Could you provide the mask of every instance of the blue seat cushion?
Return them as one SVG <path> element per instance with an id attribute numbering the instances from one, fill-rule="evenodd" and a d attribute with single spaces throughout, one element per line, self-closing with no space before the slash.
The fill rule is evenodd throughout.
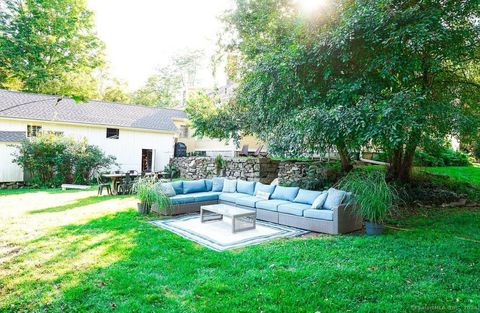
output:
<path id="1" fill-rule="evenodd" d="M 183 184 L 183 193 L 186 194 L 200 192 L 205 192 L 207 191 L 207 187 L 205 183 L 205 180 L 201 179 L 201 180 L 188 181 L 184 181 Z"/>
<path id="2" fill-rule="evenodd" d="M 322 210 L 314 209 L 308 209 L 303 211 L 304 217 L 309 218 L 319 219 L 333 221 L 333 211 L 329 210 L 325 210 L 321 209 Z"/>
<path id="3" fill-rule="evenodd" d="M 237 193 L 221 193 L 219 196 L 219 200 L 235 203 L 235 201 L 239 198 L 244 197 L 248 197 L 248 195 L 247 194 Z"/>
<path id="4" fill-rule="evenodd" d="M 275 190 L 274 191 L 271 196 L 271 199 L 273 199 L 289 201 L 293 202 L 298 193 L 299 189 L 298 187 L 290 187 L 276 186 Z"/>
<path id="5" fill-rule="evenodd" d="M 256 196 L 257 191 L 262 191 L 270 194 L 271 195 L 274 191 L 276 186 L 274 185 L 268 185 L 258 182 L 257 182 L 255 186 L 254 196 L 255 194 Z"/>
<path id="6" fill-rule="evenodd" d="M 195 198 L 192 195 L 188 194 L 181 194 L 169 198 L 172 205 L 179 204 L 191 203 L 195 202 Z"/>
<path id="7" fill-rule="evenodd" d="M 254 193 L 255 187 L 255 182 L 253 181 L 246 181 L 238 180 L 237 183 L 237 192 L 246 194 L 251 195 L 255 194 Z"/>
<path id="8" fill-rule="evenodd" d="M 300 216 L 304 216 L 303 215 L 304 210 L 309 209 L 310 209 L 311 206 L 307 204 L 297 203 L 289 203 L 287 204 L 283 204 L 278 206 L 278 211 L 279 213 L 283 213 Z"/>
<path id="9" fill-rule="evenodd" d="M 177 195 L 182 194 L 183 194 L 183 181 L 176 181 L 171 183 Z"/>
<path id="10" fill-rule="evenodd" d="M 257 209 L 262 209 L 272 211 L 277 211 L 279 205 L 291 203 L 289 201 L 281 200 L 262 200 L 255 203 Z"/>
<path id="11" fill-rule="evenodd" d="M 235 204 L 253 208 L 255 208 L 255 204 L 259 201 L 265 201 L 265 199 L 259 198 L 255 196 L 246 196 L 248 197 L 243 197 L 236 199 Z"/>
<path id="12" fill-rule="evenodd" d="M 294 202 L 312 205 L 312 204 L 314 201 L 322 192 L 318 191 L 314 191 L 302 189 L 300 189 L 295 199 L 294 198 Z"/>
<path id="13" fill-rule="evenodd" d="M 344 191 L 333 188 L 328 189 L 328 193 L 327 197 L 323 206 L 323 208 L 328 210 L 332 210 L 338 207 L 344 200 L 344 199 L 347 195 L 348 194 Z"/>
<path id="14" fill-rule="evenodd" d="M 213 183 L 214 182 L 210 179 L 205 179 L 205 182 L 207 191 L 212 191 Z"/>
<path id="15" fill-rule="evenodd" d="M 198 193 L 193 193 L 188 195 L 195 197 L 195 202 L 207 201 L 211 201 L 218 200 L 220 193 L 221 192 L 202 192 Z"/>

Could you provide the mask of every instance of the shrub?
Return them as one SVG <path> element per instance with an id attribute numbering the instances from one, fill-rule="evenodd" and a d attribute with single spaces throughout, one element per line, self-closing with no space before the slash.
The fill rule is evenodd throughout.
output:
<path id="1" fill-rule="evenodd" d="M 175 178 L 179 176 L 180 172 L 177 166 L 171 163 L 169 164 L 168 164 L 164 167 L 164 171 L 166 176 L 167 177 L 171 179 Z"/>
<path id="2" fill-rule="evenodd" d="M 22 142 L 18 147 L 18 151 L 14 155 L 14 162 L 18 164 L 31 175 L 31 183 L 36 186 L 49 187 L 57 187 L 63 183 L 85 183 L 89 182 L 93 171 L 98 171 L 103 168 L 107 168 L 114 164 L 115 157 L 111 156 L 106 156 L 101 149 L 94 145 L 90 145 L 84 140 L 77 142 L 72 139 L 52 134 L 41 134 L 36 137 Z"/>
<path id="3" fill-rule="evenodd" d="M 467 166 L 471 165 L 468 155 L 462 152 L 458 151 L 454 151 L 448 148 L 444 148 L 434 152 L 431 152 L 423 150 L 416 150 L 415 155 L 414 164 L 418 166 Z"/>
<path id="4" fill-rule="evenodd" d="M 351 172 L 339 181 L 338 186 L 340 189 L 352 192 L 354 196 L 354 200 L 347 205 L 352 208 L 367 221 L 378 224 L 382 223 L 386 215 L 393 206 L 396 198 L 396 190 L 386 182 L 384 171 L 355 171 Z M 354 202 L 356 205 L 352 205 Z"/>
<path id="5" fill-rule="evenodd" d="M 477 162 L 480 162 L 480 142 L 479 142 L 475 144 L 473 148 L 472 153 Z"/>

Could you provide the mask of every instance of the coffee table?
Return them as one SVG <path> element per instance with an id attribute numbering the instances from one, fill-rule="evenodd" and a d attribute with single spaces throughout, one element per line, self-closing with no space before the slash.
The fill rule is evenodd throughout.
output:
<path id="1" fill-rule="evenodd" d="M 256 228 L 256 211 L 240 208 L 231 205 L 225 204 L 215 204 L 209 205 L 201 206 L 200 215 L 202 223 L 209 221 L 222 220 L 224 215 L 232 219 L 232 233 L 248 230 Z"/>

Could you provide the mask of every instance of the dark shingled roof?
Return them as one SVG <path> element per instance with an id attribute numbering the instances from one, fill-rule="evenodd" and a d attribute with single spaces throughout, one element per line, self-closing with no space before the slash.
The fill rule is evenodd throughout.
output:
<path id="1" fill-rule="evenodd" d="M 22 131 L 0 131 L 0 142 L 18 142 L 22 141 L 26 139 L 26 133 Z"/>
<path id="2" fill-rule="evenodd" d="M 4 90 L 0 89 L 0 117 L 75 123 L 145 129 L 156 130 L 173 131 L 177 130 L 171 118 L 185 118 L 186 114 L 180 110 L 148 107 L 136 105 L 131 105 L 98 101 L 76 102 L 69 98 L 63 98 L 63 100 L 57 103 L 58 96 L 19 92 Z"/>

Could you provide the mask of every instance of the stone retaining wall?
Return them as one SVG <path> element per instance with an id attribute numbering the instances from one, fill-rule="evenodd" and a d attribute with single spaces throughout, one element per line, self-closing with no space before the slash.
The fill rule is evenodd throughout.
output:
<path id="1" fill-rule="evenodd" d="M 320 179 L 328 181 L 334 181 L 338 178 L 339 172 L 331 166 L 327 166 L 327 162 L 323 161 L 294 161 L 281 161 L 279 165 L 278 177 L 280 184 L 290 183 L 295 182 L 300 182 L 307 179 Z"/>
<path id="2" fill-rule="evenodd" d="M 230 179 L 240 179 L 250 181 L 258 181 L 264 183 L 269 183 L 277 177 L 278 173 L 278 167 L 280 162 L 266 158 L 244 157 L 238 157 L 234 158 L 224 157 L 225 164 L 225 168 L 222 176 L 224 176 Z M 179 157 L 177 158 L 172 158 L 170 162 L 178 168 L 180 172 L 180 177 L 192 179 L 197 179 L 210 178 L 218 175 L 215 165 L 215 159 L 210 157 Z"/>
<path id="3" fill-rule="evenodd" d="M 25 186 L 25 182 L 19 181 L 15 182 L 4 182 L 0 183 L 0 189 L 17 189 Z"/>

